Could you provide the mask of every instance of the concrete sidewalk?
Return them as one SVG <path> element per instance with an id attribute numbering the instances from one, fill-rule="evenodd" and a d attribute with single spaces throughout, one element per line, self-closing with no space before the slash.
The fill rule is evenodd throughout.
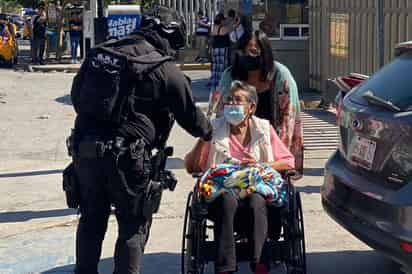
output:
<path id="1" fill-rule="evenodd" d="M 74 113 L 69 94 L 73 73 L 28 73 L 0 70 L 0 93 L 4 102 L 0 104 L 1 127 L 7 129 L 0 132 L 0 195 L 0 274 L 26 274 L 31 273 L 54 274 L 64 274 L 73 273 L 75 258 L 75 237 L 78 218 L 75 211 L 66 208 L 61 182 L 62 171 L 70 160 L 65 150 L 65 139 L 73 125 Z M 331 155 L 331 150 L 305 152 L 305 177 L 295 184 L 301 192 L 304 206 L 306 240 L 308 257 L 308 273 L 331 273 L 331 268 L 337 274 L 359 273 L 364 274 L 400 274 L 398 267 L 371 250 L 340 227 L 324 214 L 320 201 L 319 187 L 323 181 L 323 169 L 325 161 Z M 187 195 L 193 187 L 194 179 L 186 173 L 183 167 L 183 158 L 196 140 L 176 125 L 172 132 L 169 142 L 175 149 L 174 156 L 168 160 L 168 167 L 176 173 L 179 182 L 174 192 L 165 191 L 159 213 L 156 214 L 143 262 L 142 274 L 179 274 L 183 219 Z M 113 269 L 113 253 L 118 228 L 113 215 L 109 221 L 108 230 L 103 246 L 100 274 L 111 274 Z M 200 106 L 206 106 L 209 90 L 206 84 L 210 75 L 208 71 L 193 71 L 185 73 L 192 78 L 193 95 Z M 307 102 L 316 102 L 320 97 L 314 93 L 308 94 L 304 93 L 300 96 Z M 246 274 L 250 272 L 247 264 L 242 264 L 238 274 Z M 213 274 L 213 265 L 209 263 L 206 273 Z M 271 274 L 285 273 L 274 269 Z"/>

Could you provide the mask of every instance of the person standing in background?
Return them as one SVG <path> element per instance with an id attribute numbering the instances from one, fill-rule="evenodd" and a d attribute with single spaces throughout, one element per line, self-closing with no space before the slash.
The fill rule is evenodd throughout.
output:
<path id="1" fill-rule="evenodd" d="M 230 9 L 227 14 L 228 17 L 225 20 L 225 27 L 229 28 L 231 32 L 233 29 L 236 17 L 236 11 L 234 9 Z"/>
<path id="2" fill-rule="evenodd" d="M 44 6 L 39 6 L 37 14 L 33 16 L 32 21 L 32 32 L 33 36 L 32 45 L 32 52 L 33 62 L 37 64 L 45 64 L 43 59 L 45 50 L 45 45 L 47 37 L 47 20 L 45 11 Z"/>
<path id="3" fill-rule="evenodd" d="M 77 63 L 77 50 L 79 46 L 82 34 L 82 21 L 81 21 L 79 13 L 72 13 L 72 18 L 69 22 L 70 37 L 71 53 L 71 63 L 73 64 Z"/>
<path id="4" fill-rule="evenodd" d="M 297 84 L 290 70 L 284 65 L 274 59 L 271 44 L 264 32 L 259 30 L 251 31 L 247 31 L 238 42 L 238 49 L 234 55 L 232 66 L 227 68 L 223 73 L 219 85 L 218 89 L 221 94 L 221 99 L 219 104 L 217 104 L 217 115 L 221 116 L 223 112 L 223 100 L 229 92 L 233 80 L 238 80 L 243 81 L 256 88 L 258 96 L 258 102 L 255 115 L 260 118 L 269 120 L 271 124 L 277 131 L 281 140 L 284 144 L 291 152 L 295 159 L 295 167 L 297 174 L 294 179 L 300 178 L 303 174 L 303 168 L 304 156 L 303 149 L 304 145 L 303 134 L 303 127 L 300 115 L 301 111 Z"/>
<path id="5" fill-rule="evenodd" d="M 198 56 L 195 60 L 201 62 L 205 62 L 209 59 L 208 50 L 208 41 L 210 29 L 210 25 L 209 18 L 205 16 L 202 10 L 199 10 L 197 19 L 196 34 L 196 46 L 199 50 Z"/>
<path id="6" fill-rule="evenodd" d="M 214 20 L 214 28 L 212 32 L 211 41 L 212 54 L 211 71 L 211 92 L 216 91 L 218 85 L 221 78 L 223 72 L 229 65 L 230 54 L 230 50 L 231 44 L 229 36 L 230 29 L 226 27 L 224 23 L 225 19 L 223 14 L 217 14 Z"/>

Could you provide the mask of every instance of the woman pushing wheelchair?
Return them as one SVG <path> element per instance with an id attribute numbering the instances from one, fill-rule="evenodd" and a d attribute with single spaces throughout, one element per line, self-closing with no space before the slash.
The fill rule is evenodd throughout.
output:
<path id="1" fill-rule="evenodd" d="M 279 237 L 281 226 L 279 211 L 276 207 L 268 207 L 268 204 L 281 204 L 283 198 L 282 193 L 282 186 L 283 182 L 278 172 L 294 169 L 296 160 L 280 139 L 268 120 L 258 118 L 254 115 L 258 102 L 258 97 L 255 87 L 241 81 L 233 81 L 228 95 L 223 98 L 223 116 L 213 120 L 214 136 L 210 142 L 198 141 L 194 147 L 185 157 L 185 165 L 188 172 L 206 172 L 202 179 L 206 186 L 210 182 L 209 189 L 204 189 L 204 195 L 209 203 L 208 210 L 208 216 L 214 223 L 214 229 L 216 245 L 216 253 L 215 268 L 217 273 L 231 273 L 236 271 L 237 265 L 234 234 L 234 228 L 245 233 L 250 244 L 251 254 L 251 266 L 255 273 L 269 273 L 262 254 L 263 247 L 268 236 Z M 224 178 L 220 182 L 217 178 Z"/>

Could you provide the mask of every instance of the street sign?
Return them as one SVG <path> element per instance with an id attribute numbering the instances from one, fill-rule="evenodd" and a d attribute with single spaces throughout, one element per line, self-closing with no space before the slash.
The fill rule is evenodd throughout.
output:
<path id="1" fill-rule="evenodd" d="M 120 38 L 125 36 L 131 33 L 139 28 L 141 19 L 140 6 L 136 5 L 110 5 L 108 8 L 107 22 L 108 26 L 108 31 L 109 37 L 113 37 Z"/>
<path id="2" fill-rule="evenodd" d="M 251 0 L 243 0 L 242 3 L 242 12 L 244 15 L 248 15 L 248 16 L 252 15 L 253 5 L 253 1 Z"/>
<path id="3" fill-rule="evenodd" d="M 108 28 L 109 36 L 111 37 L 115 37 L 120 38 L 125 36 L 131 33 L 136 30 L 140 27 L 140 15 L 109 15 L 108 20 Z"/>

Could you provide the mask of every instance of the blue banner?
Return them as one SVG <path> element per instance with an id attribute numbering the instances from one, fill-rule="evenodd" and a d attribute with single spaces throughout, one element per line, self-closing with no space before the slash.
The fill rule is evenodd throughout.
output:
<path id="1" fill-rule="evenodd" d="M 132 15 L 120 15 L 112 14 L 107 17 L 109 37 L 115 37 L 120 38 L 125 36 L 129 34 L 138 29 L 139 29 L 141 16 L 136 14 Z"/>
<path id="2" fill-rule="evenodd" d="M 242 0 L 242 10 L 243 14 L 248 16 L 252 15 L 253 4 L 252 0 Z"/>

